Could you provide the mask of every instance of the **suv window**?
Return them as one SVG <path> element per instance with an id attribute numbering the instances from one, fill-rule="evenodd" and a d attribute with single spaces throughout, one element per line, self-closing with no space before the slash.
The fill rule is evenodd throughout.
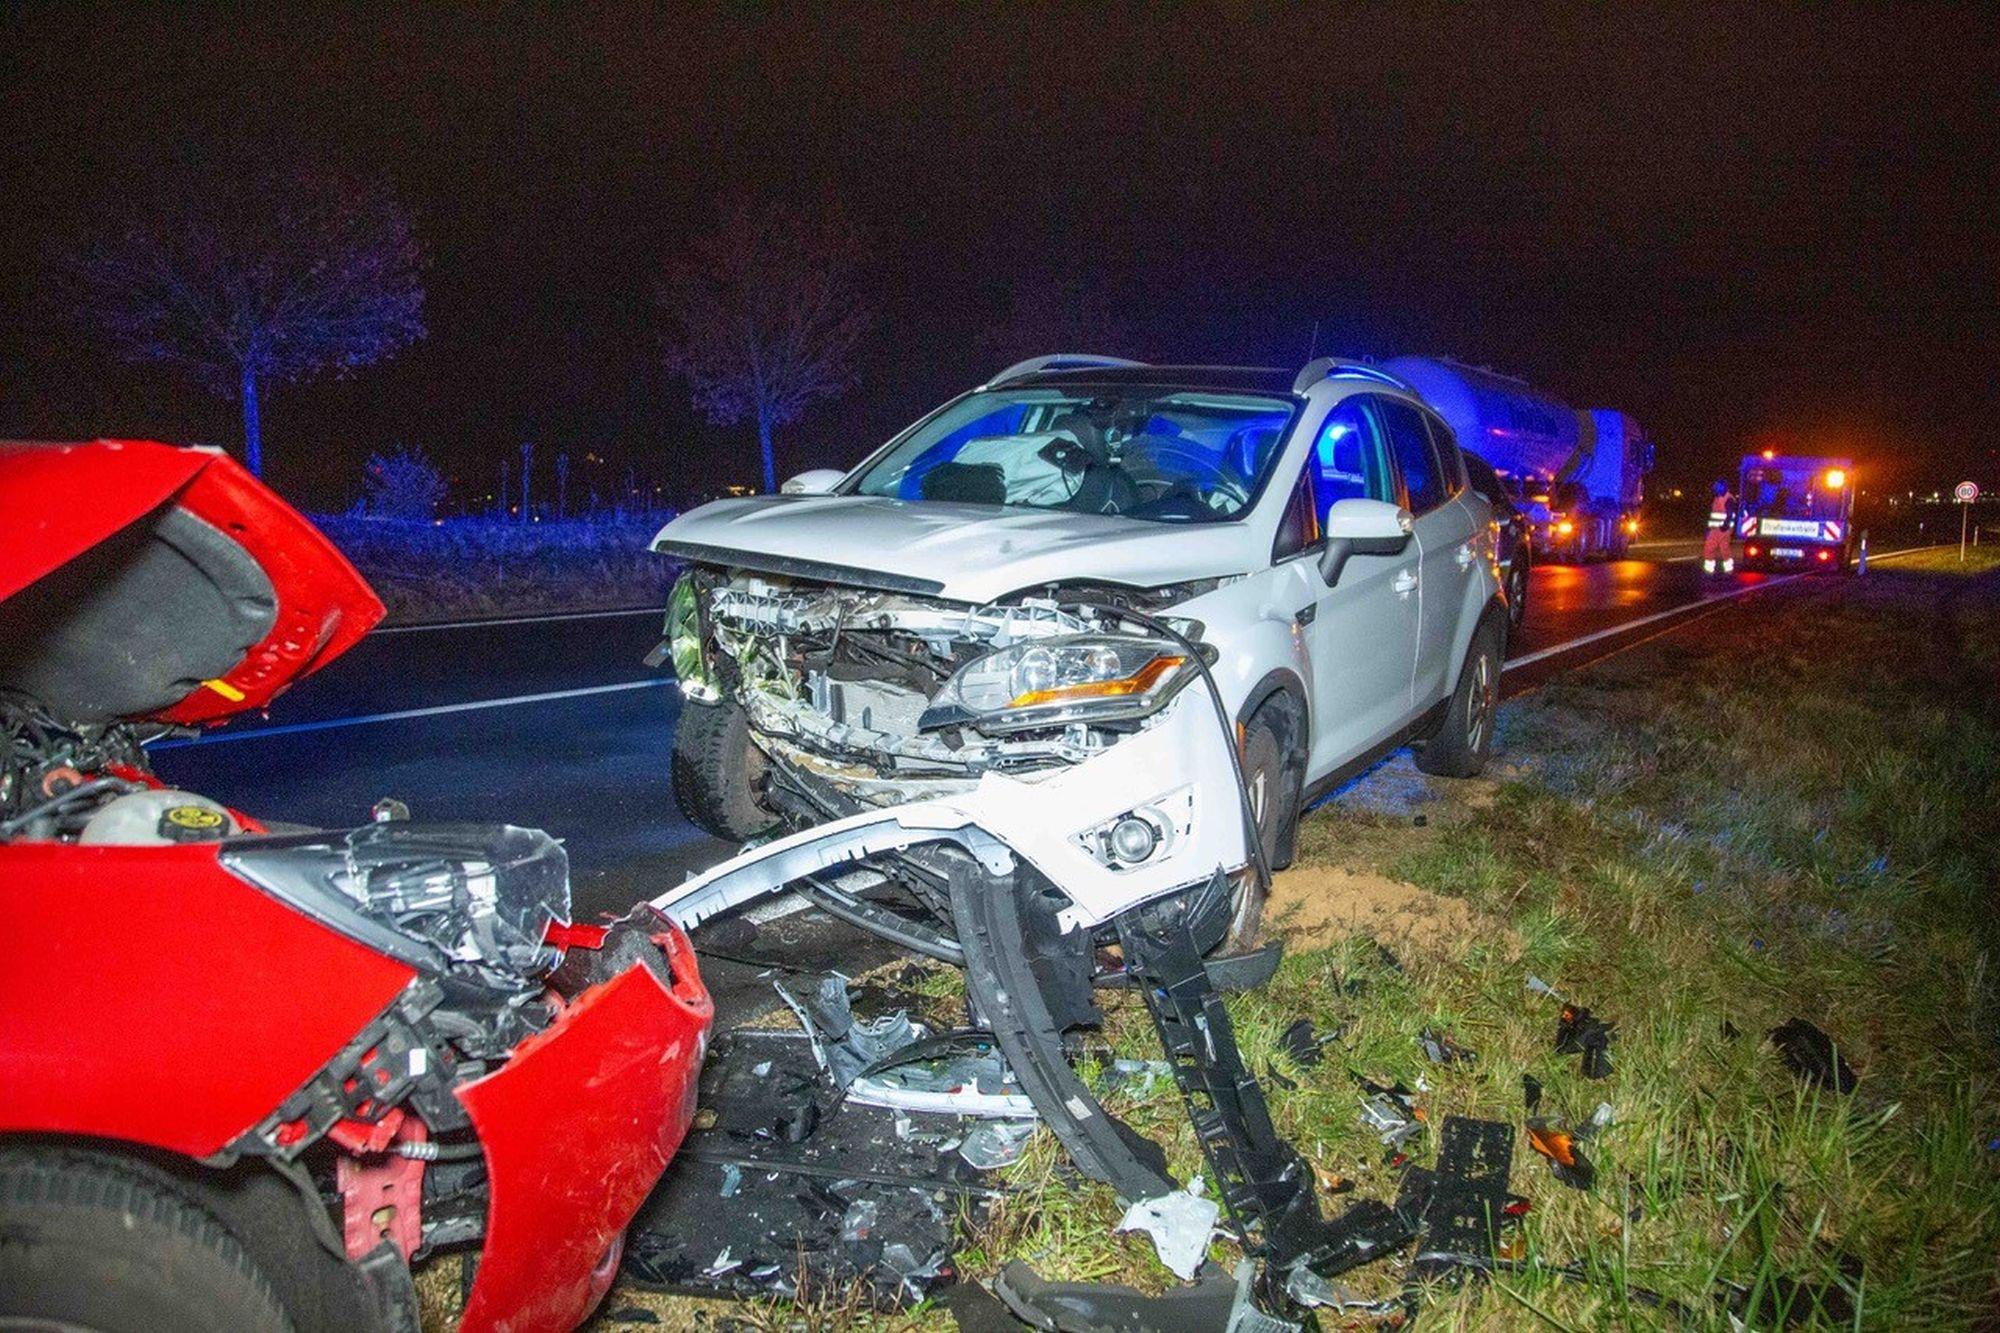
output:
<path id="1" fill-rule="evenodd" d="M 1511 497 L 1494 470 L 1483 458 L 1468 452 L 1460 452 L 1463 462 L 1468 474 L 1471 489 L 1496 507 L 1511 505 Z"/>
<path id="2" fill-rule="evenodd" d="M 1470 485 L 1469 457 L 1460 447 L 1452 431 L 1439 416 L 1427 410 L 1423 414 L 1429 429 L 1435 451 L 1441 461 L 1448 495 L 1457 495 Z"/>
<path id="3" fill-rule="evenodd" d="M 1281 520 L 1273 557 L 1280 559 L 1318 543 L 1331 506 L 1342 499 L 1361 498 L 1396 502 L 1394 481 L 1376 424 L 1364 408 L 1359 396 L 1344 400 L 1333 408 L 1319 430 L 1307 459 L 1297 490 Z"/>
<path id="4" fill-rule="evenodd" d="M 1429 432 L 1421 412 L 1411 405 L 1393 399 L 1377 398 L 1374 404 L 1407 492 L 1406 507 L 1414 514 L 1421 514 L 1437 507 L 1447 498 L 1449 488 L 1448 477 L 1433 449 Z"/>

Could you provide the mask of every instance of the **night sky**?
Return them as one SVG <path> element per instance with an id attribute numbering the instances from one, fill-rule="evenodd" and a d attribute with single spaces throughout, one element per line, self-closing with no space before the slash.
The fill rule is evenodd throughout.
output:
<path id="1" fill-rule="evenodd" d="M 141 174 L 185 145 L 240 145 L 392 180 L 429 248 L 427 341 L 349 380 L 269 390 L 264 438 L 271 480 L 315 508 L 347 504 L 366 454 L 399 443 L 424 444 L 469 494 L 489 488 L 521 441 L 603 457 L 604 486 L 628 467 L 682 495 L 753 478 L 752 434 L 704 427 L 659 365 L 654 286 L 664 256 L 709 222 L 722 192 L 846 210 L 871 232 L 877 325 L 855 389 L 780 435 L 780 470 L 848 462 L 929 407 L 1015 357 L 1074 343 L 1157 359 L 1299 364 L 1319 323 L 1319 348 L 1375 356 L 1436 350 L 1521 375 L 1570 403 L 1629 409 L 1657 438 L 1665 483 L 1698 485 L 1748 446 L 1852 453 L 1875 483 L 1928 487 L 1967 475 L 2000 486 L 2000 66 L 1995 21 L 1971 7 L 1689 6 L 1396 8 L 1319 3 L 1268 16 L 1211 6 L 735 6 L 674 11 L 618 5 L 266 7 L 265 17 L 181 7 L 0 7 L 6 126 L 0 162 L 0 436 L 54 438 L 123 433 L 238 444 L 237 411 L 161 371 L 119 366 L 68 333 L 42 292 L 48 255 L 119 212 Z"/>

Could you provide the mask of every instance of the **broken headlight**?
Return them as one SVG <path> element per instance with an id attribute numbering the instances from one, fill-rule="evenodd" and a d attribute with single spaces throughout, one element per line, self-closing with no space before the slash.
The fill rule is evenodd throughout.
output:
<path id="1" fill-rule="evenodd" d="M 692 575 L 683 574 L 676 582 L 671 592 L 666 612 L 665 629 L 667 654 L 683 695 L 712 702 L 719 695 L 709 671 L 704 650 L 701 618 L 697 602 L 698 595 Z"/>
<path id="2" fill-rule="evenodd" d="M 1161 640 L 1117 635 L 1082 635 L 1047 638 L 1015 644 L 977 658 L 956 672 L 933 699 L 919 723 L 923 729 L 963 723 L 989 734 L 1081 722 L 1104 722 L 1137 719 L 1158 710 L 1193 677 L 1197 669 L 1182 649 Z"/>
<path id="3" fill-rule="evenodd" d="M 317 921 L 425 973 L 467 975 L 504 989 L 515 989 L 549 972 L 561 961 L 561 951 L 544 943 L 550 925 L 571 920 L 566 852 L 558 842 L 542 831 L 503 825 L 422 824 L 394 821 L 346 831 L 231 842 L 220 858 L 225 868 Z"/>

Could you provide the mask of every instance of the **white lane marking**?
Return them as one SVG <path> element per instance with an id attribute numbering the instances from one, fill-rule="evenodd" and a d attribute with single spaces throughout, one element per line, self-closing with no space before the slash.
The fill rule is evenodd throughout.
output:
<path id="1" fill-rule="evenodd" d="M 394 634 L 452 630 L 598 619 L 664 615 L 665 607 L 641 607 L 610 610 L 552 613 L 538 615 L 380 626 L 371 632 L 371 636 Z"/>
<path id="2" fill-rule="evenodd" d="M 1802 573 L 1769 579 L 1707 597 L 1633 620 L 1624 622 L 1509 661 L 1503 666 L 1503 673 L 1675 616 L 1685 614 L 1703 607 L 1711 607 L 1758 590 L 1777 586 L 1806 576 Z"/>
<path id="3" fill-rule="evenodd" d="M 645 689 L 663 688 L 677 684 L 670 677 L 424 707 L 397 711 L 280 725 L 234 732 L 213 732 L 189 739 L 159 741 L 148 748 L 156 750 L 241 741 L 517 706 Z"/>
<path id="4" fill-rule="evenodd" d="M 1810 570 L 1795 574 L 1779 576 L 1700 599 L 1582 636 L 1509 661 L 1503 667 L 1503 673 L 1678 615 L 1704 607 L 1712 607 L 1746 594 L 1766 588 L 1775 587 L 1806 576 Z M 1899 550 L 1870 557 L 1871 562 L 1888 559 L 1937 548 L 1926 546 Z"/>

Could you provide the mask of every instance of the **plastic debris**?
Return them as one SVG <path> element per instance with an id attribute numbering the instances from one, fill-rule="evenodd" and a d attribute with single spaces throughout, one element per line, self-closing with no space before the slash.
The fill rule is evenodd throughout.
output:
<path id="1" fill-rule="evenodd" d="M 879 1216 L 879 1205 L 873 1199 L 859 1199 L 851 1203 L 843 1215 L 840 1230 L 840 1240 L 847 1242 L 867 1241 L 877 1224 Z"/>
<path id="2" fill-rule="evenodd" d="M 1614 1123 L 1615 1115 L 1613 1107 L 1607 1102 L 1599 1102 L 1588 1121 L 1577 1131 L 1577 1137 L 1581 1139 L 1591 1138 Z"/>
<path id="3" fill-rule="evenodd" d="M 1554 999 L 1561 999 L 1553 987 L 1534 974 L 1530 974 L 1526 977 L 1525 986 L 1532 993 Z"/>
<path id="4" fill-rule="evenodd" d="M 1021 1121 L 990 1121 L 980 1125 L 968 1133 L 958 1147 L 959 1154 L 972 1166 L 981 1170 L 993 1170 L 1013 1164 L 1022 1156 L 1036 1126 L 1035 1120 Z"/>
<path id="5" fill-rule="evenodd" d="M 1362 1101 L 1360 1111 L 1363 1122 L 1380 1136 L 1381 1142 L 1386 1146 L 1395 1147 L 1421 1128 L 1407 1100 L 1387 1093 L 1372 1096 Z"/>
<path id="6" fill-rule="evenodd" d="M 1203 1183 L 1195 1176 L 1184 1190 L 1131 1204 L 1115 1230 L 1121 1231 L 1144 1230 L 1153 1240 L 1161 1262 L 1184 1281 L 1191 1280 L 1202 1265 L 1220 1215 L 1220 1205 L 1202 1195 Z"/>
<path id="7" fill-rule="evenodd" d="M 1427 1234 L 1425 1249 L 1458 1254 L 1484 1255 L 1492 1251 L 1496 1231 L 1512 1198 L 1507 1191 L 1514 1150 L 1514 1130 L 1507 1123 L 1449 1116 L 1441 1128 L 1435 1168 L 1412 1167 L 1404 1176 L 1395 1211 L 1412 1225 L 1420 1225 Z"/>
<path id="8" fill-rule="evenodd" d="M 1216 1265 L 1206 1265 L 1196 1283 L 1154 1297 L 1123 1284 L 1046 1281 L 1022 1261 L 1013 1261 L 995 1278 L 994 1291 L 1016 1316 L 1034 1329 L 1074 1333 L 1130 1333 L 1134 1330 L 1201 1330 L 1205 1333 L 1291 1333 L 1297 1325 L 1258 1312 L 1250 1302 L 1250 1274 L 1241 1270 L 1235 1279 Z"/>
<path id="9" fill-rule="evenodd" d="M 1401 1313 L 1404 1308 L 1401 1298 L 1382 1299 L 1361 1294 L 1346 1286 L 1328 1281 L 1302 1264 L 1286 1274 L 1285 1293 L 1298 1305 L 1337 1310 L 1345 1314 L 1374 1318 L 1387 1318 Z"/>
<path id="10" fill-rule="evenodd" d="M 1532 1075 L 1524 1073 L 1522 1077 L 1524 1107 L 1531 1115 L 1539 1108 L 1543 1090 L 1541 1082 Z"/>
<path id="11" fill-rule="evenodd" d="M 1608 1048 L 1613 1036 L 1611 1023 L 1597 1017 L 1587 1008 L 1565 1003 L 1561 1011 L 1555 1035 L 1554 1048 L 1558 1054 L 1578 1054 L 1582 1056 L 1581 1071 L 1585 1077 L 1593 1080 L 1608 1077 L 1612 1068 Z"/>
<path id="12" fill-rule="evenodd" d="M 825 975 L 802 999 L 794 996 L 781 982 L 773 981 L 774 990 L 798 1018 L 812 1044 L 815 1057 L 837 1088 L 847 1089 L 862 1072 L 893 1053 L 917 1042 L 924 1035 L 904 1010 L 861 1022 L 854 1018 L 848 993 L 848 979 L 837 972 Z"/>
<path id="13" fill-rule="evenodd" d="M 723 1165 L 721 1173 L 720 1198 L 733 1198 L 741 1189 L 744 1176 L 740 1167 L 733 1163 Z"/>
<path id="14" fill-rule="evenodd" d="M 1575 1138 L 1546 1119 L 1536 1117 L 1526 1122 L 1529 1144 L 1534 1151 L 1550 1161 L 1552 1173 L 1558 1181 L 1573 1189 L 1587 1190 L 1594 1181 L 1594 1166 L 1577 1146 Z"/>
<path id="15" fill-rule="evenodd" d="M 1172 1085 L 1172 1067 L 1165 1061 L 1115 1058 L 1099 1080 L 1099 1089 L 1105 1092 L 1122 1091 L 1142 1100 L 1151 1097 L 1158 1087 Z"/>
<path id="16" fill-rule="evenodd" d="M 1787 1067 L 1795 1075 L 1817 1086 L 1830 1088 L 1841 1094 L 1852 1093 L 1859 1080 L 1850 1065 L 1841 1055 L 1834 1039 L 1821 1029 L 1802 1018 L 1795 1017 L 1770 1031 L 1769 1036 Z"/>
<path id="17" fill-rule="evenodd" d="M 1435 1029 L 1426 1028 L 1420 1035 L 1419 1042 L 1427 1057 L 1435 1064 L 1449 1064 L 1463 1061 L 1469 1063 L 1476 1062 L 1478 1058 L 1477 1052 L 1462 1046 L 1445 1033 Z"/>
<path id="18" fill-rule="evenodd" d="M 1302 1068 L 1316 1066 L 1323 1059 L 1323 1048 L 1335 1039 L 1333 1034 L 1319 1035 L 1311 1019 L 1302 1018 L 1289 1025 L 1278 1039 L 1278 1049 L 1289 1057 Z"/>
<path id="19" fill-rule="evenodd" d="M 730 1248 L 725 1247 L 705 1270 L 705 1274 L 710 1277 L 717 1277 L 741 1266 L 742 1261 L 732 1257 Z"/>

